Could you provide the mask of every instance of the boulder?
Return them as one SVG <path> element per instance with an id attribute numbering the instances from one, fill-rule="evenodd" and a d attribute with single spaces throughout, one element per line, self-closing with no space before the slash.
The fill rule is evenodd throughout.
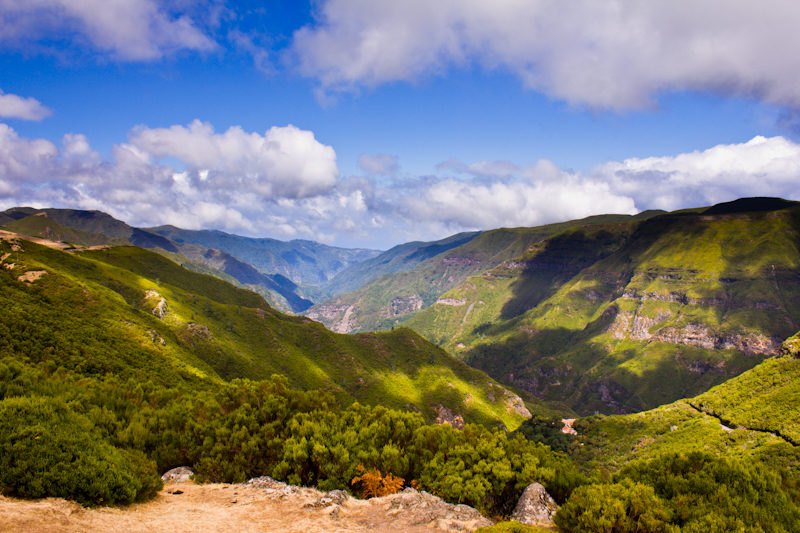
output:
<path id="1" fill-rule="evenodd" d="M 558 508 L 557 504 L 540 483 L 532 483 L 525 490 L 520 498 L 516 507 L 512 515 L 512 519 L 522 524 L 533 526 L 553 528 L 554 524 L 552 517 Z"/>
<path id="2" fill-rule="evenodd" d="M 192 470 L 187 467 L 178 467 L 170 470 L 166 472 L 162 475 L 162 480 L 166 483 L 185 483 L 190 481 L 190 477 L 195 474 Z"/>

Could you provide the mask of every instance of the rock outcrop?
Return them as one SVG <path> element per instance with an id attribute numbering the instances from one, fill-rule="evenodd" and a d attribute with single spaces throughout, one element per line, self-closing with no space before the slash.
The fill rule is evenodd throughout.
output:
<path id="1" fill-rule="evenodd" d="M 196 475 L 190 468 L 186 467 L 176 467 L 166 472 L 161 476 L 163 481 L 166 483 L 185 483 L 190 481 L 192 476 Z"/>
<path id="2" fill-rule="evenodd" d="M 465 425 L 465 421 L 462 415 L 455 413 L 443 405 L 439 405 L 437 408 L 438 414 L 434 422 L 440 425 L 447 424 L 456 429 L 462 429 Z"/>
<path id="3" fill-rule="evenodd" d="M 558 508 L 557 504 L 540 483 L 533 483 L 527 487 L 520 498 L 516 507 L 512 515 L 512 519 L 522 524 L 526 525 L 550 528 L 554 527 L 554 523 L 552 517 Z"/>
<path id="4" fill-rule="evenodd" d="M 658 341 L 675 344 L 689 345 L 707 349 L 728 349 L 732 348 L 750 355 L 756 354 L 777 355 L 781 344 L 781 339 L 776 337 L 768 337 L 755 333 L 744 335 L 740 333 L 717 334 L 710 328 L 703 325 L 691 324 L 679 328 L 671 326 L 661 328 L 651 332 L 652 328 L 658 324 L 668 319 L 671 315 L 666 313 L 651 317 L 642 314 L 627 312 L 621 312 L 615 316 L 614 320 L 605 330 L 615 339 L 624 339 Z"/>

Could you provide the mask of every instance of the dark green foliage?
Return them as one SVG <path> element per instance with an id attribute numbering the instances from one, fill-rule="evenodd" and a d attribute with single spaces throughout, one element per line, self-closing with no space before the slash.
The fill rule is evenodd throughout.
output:
<path id="1" fill-rule="evenodd" d="M 687 455 L 669 454 L 657 459 L 629 465 L 623 469 L 618 476 L 637 480 L 654 487 L 657 494 L 673 503 L 675 510 L 675 522 L 685 531 L 733 531 L 743 528 L 751 532 L 759 528 L 765 532 L 800 531 L 800 510 L 782 489 L 780 476 L 757 463 L 717 457 L 704 453 L 696 452 Z"/>
<path id="2" fill-rule="evenodd" d="M 422 485 L 446 500 L 466 504 L 499 516 L 510 515 L 523 490 L 534 481 L 541 482 L 557 501 L 563 501 L 576 487 L 585 482 L 573 464 L 566 456 L 552 452 L 543 445 L 529 442 L 519 436 L 510 438 L 502 431 L 492 431 L 480 426 L 468 425 L 460 432 L 448 427 L 423 427 L 416 438 L 416 449 L 419 458 L 422 462 L 419 480 Z"/>
<path id="3" fill-rule="evenodd" d="M 559 509 L 554 518 L 556 525 L 569 532 L 614 533 L 658 533 L 678 531 L 670 525 L 672 515 L 669 507 L 664 500 L 658 497 L 650 486 L 626 480 L 622 483 L 589 485 L 578 488 L 572 495 L 567 503 Z"/>
<path id="4" fill-rule="evenodd" d="M 570 444 L 574 441 L 574 437 L 561 431 L 564 425 L 560 417 L 546 417 L 534 415 L 526 421 L 513 433 L 521 435 L 530 441 L 545 444 L 555 451 L 563 452 L 567 452 Z"/>
<path id="5" fill-rule="evenodd" d="M 729 531 L 786 532 L 800 531 L 800 509 L 783 489 L 781 476 L 756 462 L 744 462 L 700 452 L 686 454 L 666 454 L 657 458 L 628 465 L 613 477 L 613 483 L 588 485 L 578 488 L 555 516 L 556 525 L 567 531 L 627 532 L 640 531 L 724 532 Z"/>
<path id="6" fill-rule="evenodd" d="M 13 398 L 0 401 L 0 486 L 14 495 L 37 498 L 52 496 L 73 499 L 85 505 L 127 503 L 152 497 L 163 486 L 155 470 L 155 465 L 140 453 L 116 449 L 103 440 L 87 418 L 74 412 L 61 402 L 39 398 Z"/>

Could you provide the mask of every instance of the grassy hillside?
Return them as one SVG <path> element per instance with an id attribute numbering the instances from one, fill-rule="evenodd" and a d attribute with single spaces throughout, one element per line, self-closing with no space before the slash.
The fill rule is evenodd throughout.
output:
<path id="1" fill-rule="evenodd" d="M 384 274 L 388 274 L 410 270 L 420 263 L 456 247 L 463 245 L 477 236 L 480 232 L 460 233 L 435 242 L 424 242 L 416 241 L 399 245 L 374 257 L 353 265 L 339 273 L 324 286 L 327 292 L 334 295 L 353 291 L 370 281 Z"/>
<path id="2" fill-rule="evenodd" d="M 437 304 L 406 323 L 453 354 L 500 380 L 520 387 L 541 399 L 564 402 L 583 414 L 639 411 L 695 395 L 756 365 L 764 358 L 776 353 L 781 341 L 793 333 L 800 323 L 800 286 L 798 240 L 800 210 L 794 202 L 777 211 L 737 212 L 741 205 L 723 206 L 727 213 L 712 215 L 684 212 L 623 224 L 590 225 L 565 231 L 541 243 L 519 257 L 466 282 L 442 296 Z"/>
<path id="3" fill-rule="evenodd" d="M 117 238 L 110 238 L 105 235 L 92 233 L 62 225 L 42 212 L 36 215 L 25 216 L 15 220 L 10 218 L 4 223 L 0 222 L 0 226 L 3 230 L 58 242 L 64 242 L 76 245 L 87 246 L 128 244 L 128 240 Z"/>
<path id="4" fill-rule="evenodd" d="M 228 253 L 251 265 L 260 272 L 281 275 L 298 284 L 306 284 L 322 286 L 347 267 L 380 254 L 377 250 L 337 248 L 305 240 L 282 241 L 265 238 L 250 238 L 217 231 L 195 231 L 185 230 L 171 226 L 161 226 L 147 230 L 168 238 L 177 243 L 195 244 Z"/>
<path id="5" fill-rule="evenodd" d="M 132 227 L 102 212 L 61 209 L 37 209 L 23 207 L 7 210 L 0 219 L 0 227 L 6 225 L 8 231 L 86 246 L 131 244 L 156 251 L 195 271 L 209 274 L 244 287 L 250 287 L 262 294 L 275 306 L 284 311 L 293 313 L 303 311 L 313 304 L 312 299 L 321 300 L 327 297 L 327 293 L 318 288 L 310 286 L 299 286 L 280 274 L 261 272 L 248 263 L 228 253 L 196 244 L 179 243 L 153 232 Z"/>
<path id="6" fill-rule="evenodd" d="M 621 416 L 592 416 L 578 421 L 575 426 L 582 435 L 583 445 L 574 448 L 575 456 L 585 463 L 614 470 L 632 461 L 652 458 L 668 452 L 689 453 L 699 451 L 763 462 L 777 468 L 787 468 L 796 472 L 800 464 L 800 414 L 797 407 L 800 393 L 800 360 L 791 354 L 769 358 L 754 368 L 696 397 L 685 399 L 644 412 Z"/>
<path id="7" fill-rule="evenodd" d="M 433 305 L 442 294 L 465 281 L 469 277 L 490 269 L 525 252 L 530 246 L 568 228 L 590 223 L 615 222 L 647 218 L 657 213 L 647 212 L 633 217 L 626 215 L 602 215 L 581 220 L 530 228 L 500 229 L 484 232 L 467 242 L 424 261 L 411 270 L 383 275 L 374 279 L 354 291 L 336 296 L 309 309 L 303 314 L 320 321 L 334 331 L 344 333 L 388 329 L 403 322 L 421 310 Z"/>
<path id="8" fill-rule="evenodd" d="M 518 398 L 479 372 L 455 360 L 408 329 L 391 332 L 348 336 L 334 334 L 307 318 L 283 315 L 270 307 L 259 295 L 209 276 L 188 271 L 162 256 L 137 247 L 117 247 L 71 254 L 23 241 L 0 243 L 3 308 L 14 311 L 0 315 L 0 326 L 3 330 L 1 355 L 34 364 L 46 359 L 68 370 L 103 375 L 108 373 L 157 383 L 218 382 L 239 378 L 265 379 L 276 373 L 286 375 L 295 388 L 328 390 L 345 404 L 355 401 L 421 411 L 427 419 L 437 418 L 442 407 L 469 420 L 515 427 L 524 419 L 524 409 Z"/>

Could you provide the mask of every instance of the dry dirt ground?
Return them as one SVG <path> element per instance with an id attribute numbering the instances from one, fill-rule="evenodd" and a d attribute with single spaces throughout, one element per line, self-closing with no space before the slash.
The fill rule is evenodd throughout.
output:
<path id="1" fill-rule="evenodd" d="M 270 488 L 249 487 L 244 485 L 183 483 L 166 485 L 164 490 L 152 501 L 120 508 L 102 508 L 86 509 L 75 503 L 60 499 L 22 500 L 0 496 L 0 532 L 33 533 L 123 532 L 128 533 L 187 533 L 217 531 L 236 533 L 273 531 L 278 532 L 316 533 L 375 532 L 429 533 L 433 531 L 470 531 L 491 523 L 469 507 L 448 505 L 425 493 L 409 492 L 368 500 L 347 499 L 340 505 L 331 502 L 324 494 L 312 489 L 294 487 Z"/>

